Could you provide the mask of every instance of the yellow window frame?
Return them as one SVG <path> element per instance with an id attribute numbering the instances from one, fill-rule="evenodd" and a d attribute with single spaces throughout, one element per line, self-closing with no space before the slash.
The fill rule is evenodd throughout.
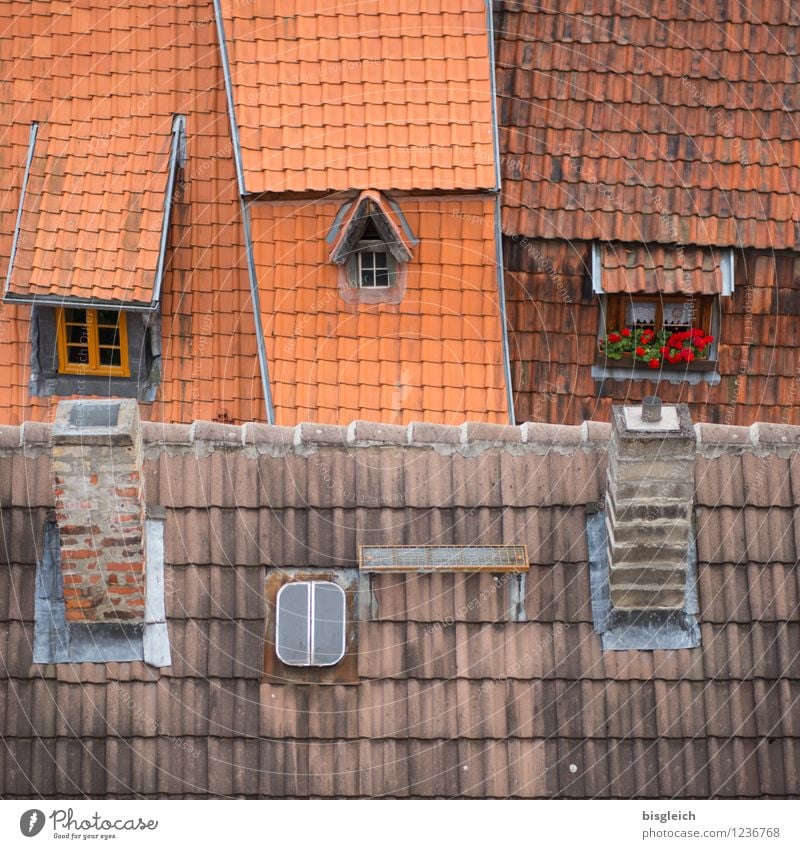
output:
<path id="1" fill-rule="evenodd" d="M 71 363 L 68 359 L 66 308 L 57 308 L 57 335 L 59 362 L 59 373 L 70 374 L 126 377 L 130 376 L 127 335 L 126 313 L 118 310 L 118 346 L 103 346 L 99 345 L 98 320 L 98 309 L 85 309 L 86 317 L 87 340 L 84 346 L 87 350 L 89 360 L 85 363 Z M 120 365 L 105 365 L 100 362 L 100 348 L 120 348 Z M 103 327 L 110 327 L 104 323 Z"/>

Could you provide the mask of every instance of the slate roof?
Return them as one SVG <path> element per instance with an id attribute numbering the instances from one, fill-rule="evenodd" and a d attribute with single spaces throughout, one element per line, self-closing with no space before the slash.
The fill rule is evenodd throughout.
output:
<path id="1" fill-rule="evenodd" d="M 272 0 L 254 0 L 245 4 L 221 0 L 230 65 L 235 116 L 241 145 L 244 188 L 249 193 L 362 189 L 475 189 L 496 187 L 492 122 L 492 86 L 487 12 L 483 0 L 446 0 L 433 9 L 418 0 L 371 0 L 354 4 L 304 0 L 293 4 L 290 17 L 277 10 Z"/>
<path id="2" fill-rule="evenodd" d="M 173 666 L 159 672 L 137 663 L 33 667 L 30 649 L 37 542 L 50 504 L 48 427 L 0 428 L 0 498 L 3 535 L 0 606 L 0 793 L 6 798 L 37 796 L 339 796 L 652 798 L 657 797 L 786 797 L 800 793 L 800 594 L 796 506 L 800 500 L 800 428 L 770 425 L 742 428 L 699 424 L 696 488 L 701 648 L 695 650 L 602 652 L 592 625 L 585 531 L 586 509 L 596 509 L 604 491 L 607 424 L 435 427 L 359 423 L 343 428 L 306 424 L 291 429 L 249 424 L 242 428 L 200 422 L 190 426 L 144 425 L 147 502 L 166 507 L 166 587 Z M 262 684 L 265 566 L 353 567 L 359 543 L 527 543 L 531 559 L 524 623 L 507 621 L 505 588 L 486 575 L 378 576 L 378 619 L 360 622 L 358 686 Z"/>
<path id="3" fill-rule="evenodd" d="M 683 5 L 672 0 L 620 3 L 615 0 L 522 2 L 506 0 L 496 17 L 500 138 L 503 164 L 504 226 L 511 232 L 548 239 L 592 239 L 789 249 L 799 245 L 797 197 L 800 185 L 797 109 L 800 99 L 797 57 L 800 22 L 790 5 L 767 2 L 724 5 L 708 0 Z"/>

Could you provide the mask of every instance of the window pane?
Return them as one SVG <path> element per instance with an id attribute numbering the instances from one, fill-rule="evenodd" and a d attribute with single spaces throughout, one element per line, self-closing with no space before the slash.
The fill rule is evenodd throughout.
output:
<path id="1" fill-rule="evenodd" d="M 678 327 L 691 327 L 693 322 L 693 302 L 689 301 L 685 302 L 668 302 L 663 304 L 663 318 L 664 326 L 669 328 Z"/>
<path id="2" fill-rule="evenodd" d="M 115 327 L 98 327 L 98 340 L 100 345 L 119 346 L 119 338 L 118 329 Z"/>
<path id="3" fill-rule="evenodd" d="M 99 348 L 99 364 L 105 366 L 121 366 L 120 348 Z"/>
<path id="4" fill-rule="evenodd" d="M 626 308 L 626 314 L 625 325 L 631 327 L 654 328 L 656 315 L 656 301 L 628 301 Z"/>
<path id="5" fill-rule="evenodd" d="M 76 325 L 67 325 L 66 330 L 67 340 L 68 344 L 74 344 L 85 345 L 88 341 L 88 331 L 85 325 L 84 326 Z"/>
<path id="6" fill-rule="evenodd" d="M 388 269 L 379 269 L 376 271 L 375 284 L 377 286 L 385 287 L 389 286 L 389 274 Z"/>
<path id="7" fill-rule="evenodd" d="M 89 353 L 87 347 L 68 346 L 67 351 L 67 358 L 69 363 L 80 365 L 87 365 L 89 361 Z"/>
<path id="8" fill-rule="evenodd" d="M 338 585 L 328 582 L 314 582 L 314 632 L 312 665 L 332 665 L 339 662 L 344 655 L 345 641 L 345 596 L 343 591 Z"/>
<path id="9" fill-rule="evenodd" d="M 361 287 L 375 287 L 375 274 L 374 270 L 370 269 L 362 269 L 361 278 Z"/>
<path id="10" fill-rule="evenodd" d="M 65 318 L 67 323 L 74 323 L 85 324 L 87 323 L 86 310 L 80 309 L 67 308 L 65 311 Z"/>
<path id="11" fill-rule="evenodd" d="M 98 325 L 104 325 L 117 326 L 119 319 L 119 314 L 117 311 L 105 310 L 99 310 L 97 314 Z"/>
<path id="12" fill-rule="evenodd" d="M 310 661 L 310 649 L 308 635 L 309 591 L 310 583 L 289 583 L 280 589 L 277 598 L 276 650 L 279 658 L 283 663 L 290 665 L 308 665 Z"/>
<path id="13" fill-rule="evenodd" d="M 373 255 L 376 267 L 379 268 L 388 270 L 388 266 L 387 255 L 385 252 L 377 252 Z"/>

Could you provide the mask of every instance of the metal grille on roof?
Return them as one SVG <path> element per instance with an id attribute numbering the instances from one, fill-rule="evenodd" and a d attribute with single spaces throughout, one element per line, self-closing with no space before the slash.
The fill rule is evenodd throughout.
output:
<path id="1" fill-rule="evenodd" d="M 485 546 L 361 546 L 359 550 L 359 566 L 361 570 L 371 572 L 448 571 L 522 572 L 528 570 L 528 555 L 526 545 L 489 545 Z"/>

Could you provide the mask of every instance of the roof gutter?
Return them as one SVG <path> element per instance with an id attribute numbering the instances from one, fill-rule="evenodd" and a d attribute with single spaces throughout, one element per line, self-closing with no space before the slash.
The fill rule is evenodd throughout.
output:
<path id="1" fill-rule="evenodd" d="M 39 126 L 38 122 L 33 122 L 30 127 L 29 142 L 24 174 L 21 188 L 19 204 L 16 219 L 5 284 L 4 295 L 8 294 L 15 257 L 17 249 L 23 213 L 25 197 L 31 169 L 33 154 Z"/>
<path id="2" fill-rule="evenodd" d="M 154 307 L 160 301 L 170 226 L 174 192 L 178 168 L 183 166 L 185 162 L 185 116 L 176 114 L 173 119 L 171 144 L 166 191 L 164 206 L 159 252 L 154 281 L 153 298 Z"/>
<path id="3" fill-rule="evenodd" d="M 232 145 L 242 214 L 248 275 L 250 287 L 258 356 L 265 402 L 266 419 L 269 424 L 275 424 L 275 417 L 270 385 L 266 347 L 262 321 L 258 283 L 254 258 L 249 207 L 244 179 L 240 140 L 235 115 L 232 82 L 220 0 L 213 0 L 216 27 L 227 103 Z"/>
<path id="4" fill-rule="evenodd" d="M 492 0 L 486 0 L 487 27 L 489 43 L 491 106 L 496 185 L 495 192 L 495 239 L 498 295 L 501 323 L 501 335 L 503 355 L 503 365 L 506 385 L 509 423 L 513 425 L 515 421 L 515 416 L 510 357 L 504 277 L 503 246 L 502 241 L 501 171 L 497 106 L 494 31 Z"/>

